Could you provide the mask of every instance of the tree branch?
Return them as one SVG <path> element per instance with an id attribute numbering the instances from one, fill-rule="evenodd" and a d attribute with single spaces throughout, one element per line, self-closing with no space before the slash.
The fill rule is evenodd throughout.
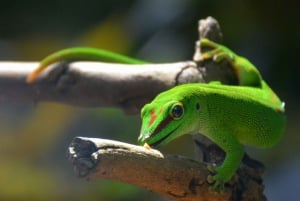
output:
<path id="1" fill-rule="evenodd" d="M 29 103 L 36 103 L 42 101 L 52 101 L 76 106 L 95 107 L 118 107 L 129 113 L 137 114 L 143 105 L 151 100 L 159 93 L 180 84 L 195 82 L 208 82 L 211 80 L 219 80 L 225 83 L 233 83 L 236 78 L 230 67 L 223 64 L 219 64 L 209 61 L 201 61 L 199 56 L 202 50 L 196 43 L 196 48 L 194 61 L 160 64 L 132 65 L 104 63 L 98 62 L 74 62 L 68 63 L 64 62 L 56 63 L 45 70 L 36 83 L 32 84 L 25 83 L 26 78 L 38 64 L 37 62 L 0 62 L 0 80 L 1 104 L 14 102 Z M 199 22 L 200 38 L 205 37 L 215 41 L 221 41 L 222 35 L 217 21 L 210 17 Z"/>
<path id="2" fill-rule="evenodd" d="M 198 162 L 181 156 L 164 154 L 154 149 L 149 150 L 143 147 L 115 141 L 96 138 L 91 138 L 75 137 L 71 143 L 68 149 L 67 155 L 73 166 L 74 170 L 78 176 L 90 179 L 111 179 L 139 186 L 166 197 L 172 200 L 185 201 L 200 201 L 204 200 L 217 201 L 265 201 L 266 199 L 263 194 L 263 187 L 261 177 L 263 173 L 261 165 L 248 157 L 244 158 L 244 162 L 241 166 L 234 178 L 229 184 L 226 184 L 226 191 L 221 193 L 213 192 L 209 189 L 209 185 L 206 180 L 209 173 L 207 169 L 207 163 Z"/>
<path id="3" fill-rule="evenodd" d="M 190 200 L 229 200 L 231 194 L 230 190 L 223 194 L 213 193 L 209 190 L 209 186 L 206 180 L 208 173 L 207 169 L 205 165 L 184 157 L 164 154 L 154 149 L 149 150 L 143 147 L 110 140 L 106 140 L 94 138 L 86 138 L 78 137 L 73 140 L 69 147 L 69 159 L 73 164 L 75 172 L 80 176 L 90 179 L 112 179 L 139 186 L 162 195 L 173 200 L 187 201 Z"/>
<path id="4" fill-rule="evenodd" d="M 2 62 L 0 65 L 0 89 L 2 97 L 1 103 L 10 103 L 12 100 L 26 102 L 51 101 L 80 106 L 98 107 L 103 106 L 107 107 L 110 106 L 119 107 L 125 110 L 137 113 L 141 106 L 152 99 L 160 91 L 166 90 L 179 83 L 186 82 L 204 82 L 194 62 L 183 62 L 163 64 L 135 65 L 115 64 L 96 62 L 73 62 L 69 64 L 62 62 L 51 66 L 40 76 L 40 80 L 36 83 L 30 85 L 25 83 L 26 77 L 38 64 L 36 63 L 14 62 Z"/>

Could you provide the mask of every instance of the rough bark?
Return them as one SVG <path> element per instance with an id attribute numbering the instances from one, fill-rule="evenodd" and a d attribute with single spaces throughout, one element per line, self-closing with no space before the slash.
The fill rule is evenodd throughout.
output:
<path id="1" fill-rule="evenodd" d="M 174 155 L 163 154 L 157 150 L 153 149 L 149 150 L 143 147 L 116 141 L 96 138 L 88 138 L 78 137 L 73 139 L 68 149 L 67 155 L 77 175 L 89 179 L 111 179 L 139 186 L 159 194 L 172 200 L 185 201 L 252 201 L 264 201 L 266 200 L 262 193 L 263 187 L 261 177 L 263 170 L 262 166 L 258 163 L 246 157 L 244 161 L 234 178 L 227 184 L 224 192 L 215 192 L 211 190 L 209 185 L 206 180 L 209 173 L 207 169 L 207 163 L 195 161 L 185 157 Z M 219 152 L 218 148 L 210 145 L 209 149 L 210 157 L 212 152 Z"/>

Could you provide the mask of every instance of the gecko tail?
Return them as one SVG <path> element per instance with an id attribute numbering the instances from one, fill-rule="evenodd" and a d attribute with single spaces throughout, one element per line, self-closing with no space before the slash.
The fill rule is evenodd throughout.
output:
<path id="1" fill-rule="evenodd" d="M 142 64 L 149 63 L 144 61 L 128 57 L 123 55 L 108 51 L 100 49 L 81 47 L 77 47 L 73 48 L 70 48 L 61 50 L 52 54 L 51 54 L 42 60 L 37 68 L 27 77 L 26 82 L 29 83 L 33 83 L 37 78 L 40 73 L 48 66 L 56 62 L 63 61 L 94 61 L 109 62 L 114 63 L 137 64 Z"/>
<path id="2" fill-rule="evenodd" d="M 77 58 L 76 57 L 76 55 L 80 54 L 76 48 L 75 51 L 70 48 L 68 49 L 64 49 L 49 55 L 42 60 L 37 68 L 27 76 L 26 81 L 26 82 L 30 84 L 35 82 L 37 78 L 45 68 L 54 63 L 57 62 L 64 60 L 69 60 L 73 57 Z"/>
<path id="3" fill-rule="evenodd" d="M 48 66 L 39 65 L 39 67 L 37 68 L 31 73 L 27 76 L 26 81 L 28 84 L 34 83 L 34 82 L 42 71 Z"/>

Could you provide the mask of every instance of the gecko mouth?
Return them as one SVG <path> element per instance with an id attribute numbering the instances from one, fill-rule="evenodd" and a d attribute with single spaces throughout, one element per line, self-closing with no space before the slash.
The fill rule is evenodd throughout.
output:
<path id="1" fill-rule="evenodd" d="M 152 138 L 159 134 L 173 119 L 174 118 L 168 117 L 170 118 L 166 118 L 155 130 L 150 136 L 150 138 Z M 159 145 L 175 132 L 176 129 L 177 131 L 177 129 L 181 124 L 181 123 L 179 124 L 172 130 L 166 135 L 162 138 L 155 142 L 150 144 L 151 143 L 147 142 L 149 146 L 154 147 L 158 146 Z"/>
<path id="2" fill-rule="evenodd" d="M 178 124 L 171 132 L 162 138 L 155 142 L 151 144 L 149 142 L 149 146 L 153 147 L 157 147 L 159 145 L 170 136 L 176 131 L 174 130 L 178 130 L 176 129 L 182 124 Z M 153 136 L 157 135 L 155 134 L 156 135 L 151 135 Z"/>
<path id="3" fill-rule="evenodd" d="M 173 133 L 173 131 L 171 132 L 170 133 L 159 140 L 151 144 L 148 144 L 152 147 L 156 147 L 160 144 L 166 139 Z"/>

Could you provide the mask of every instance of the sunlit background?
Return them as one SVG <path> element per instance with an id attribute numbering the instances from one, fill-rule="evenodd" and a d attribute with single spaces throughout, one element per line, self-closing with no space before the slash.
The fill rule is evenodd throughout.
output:
<path id="1" fill-rule="evenodd" d="M 197 28 L 198 20 L 212 15 L 220 22 L 224 36 L 224 43 L 238 53 L 245 56 L 258 66 L 264 77 L 286 103 L 288 123 L 284 139 L 275 148 L 267 150 L 249 150 L 252 156 L 264 162 L 267 168 L 265 177 L 266 193 L 269 200 L 276 201 L 287 200 L 291 201 L 299 199 L 300 165 L 300 139 L 299 108 L 298 104 L 300 80 L 299 75 L 300 32 L 299 26 L 300 18 L 299 6 L 283 0 L 267 1 L 245 1 L 231 0 L 225 1 L 203 0 L 59 0 L 19 0 L 15 1 L 2 1 L 0 9 L 0 60 L 27 61 L 36 61 L 57 50 L 73 46 L 88 46 L 101 48 L 155 62 L 191 60 L 198 35 Z M 36 105 L 21 104 L 17 105 L 0 105 L 0 200 L 68 200 L 139 201 L 166 200 L 160 196 L 137 187 L 113 181 L 86 181 L 75 176 L 65 156 L 66 149 L 73 137 L 78 136 L 98 137 L 119 140 L 135 144 L 139 133 L 140 123 L 139 116 L 127 116 L 117 109 L 107 108 L 78 108 L 52 103 L 40 103 Z M 171 143 L 164 151 L 192 156 L 193 150 L 190 150 L 191 138 L 187 136 L 182 140 Z"/>

